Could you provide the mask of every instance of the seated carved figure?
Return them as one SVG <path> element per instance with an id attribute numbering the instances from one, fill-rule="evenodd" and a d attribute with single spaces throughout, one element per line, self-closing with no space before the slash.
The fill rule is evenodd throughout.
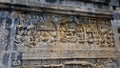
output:
<path id="1" fill-rule="evenodd" d="M 94 42 L 95 41 L 96 41 L 99 42 L 97 41 L 101 42 L 102 40 L 99 34 L 97 33 L 93 33 Z"/>
<path id="2" fill-rule="evenodd" d="M 68 29 L 66 35 L 66 40 L 69 42 L 76 42 L 77 41 L 75 29 Z"/>
<path id="3" fill-rule="evenodd" d="M 63 42 L 67 41 L 65 40 L 66 36 L 66 29 L 63 27 L 61 27 L 60 32 L 60 40 Z"/>
<path id="4" fill-rule="evenodd" d="M 36 42 L 32 36 L 26 36 L 25 38 L 25 42 L 24 42 L 26 46 L 27 46 L 31 47 L 36 46 Z"/>

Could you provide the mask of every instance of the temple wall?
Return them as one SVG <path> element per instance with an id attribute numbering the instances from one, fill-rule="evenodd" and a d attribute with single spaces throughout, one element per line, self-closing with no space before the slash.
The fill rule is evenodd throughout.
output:
<path id="1" fill-rule="evenodd" d="M 7 66 L 20 66 L 21 64 L 24 66 L 35 65 L 39 65 L 43 66 L 47 65 L 56 64 L 63 66 L 67 64 L 73 64 L 74 66 L 74 61 L 81 64 L 85 62 L 93 66 L 97 64 L 96 60 L 100 59 L 98 60 L 104 61 L 103 57 L 106 61 L 108 57 L 112 60 L 108 62 L 115 62 L 113 61 L 117 56 L 117 52 L 115 44 L 113 32 L 112 28 L 112 24 L 111 22 L 112 18 L 101 18 L 91 17 L 77 16 L 65 15 L 61 15 L 45 13 L 46 14 L 40 13 L 27 12 L 15 11 L 11 11 L 1 10 L 0 16 L 1 24 L 1 37 L 1 64 L 2 66 L 7 68 Z M 90 59 L 86 61 L 83 58 Z M 92 62 L 89 60 L 93 59 Z M 40 61 L 35 61 L 35 60 L 39 60 Z M 40 62 L 39 64 L 37 63 Z M 54 63 L 49 63 L 52 62 Z"/>
<path id="2" fill-rule="evenodd" d="M 0 68 L 52 68 L 50 67 L 57 68 L 110 68 L 119 68 L 119 47 L 120 49 L 119 42 L 120 38 L 119 31 L 119 15 L 117 14 L 112 14 L 115 7 L 109 6 L 109 4 L 110 3 L 101 1 L 96 3 L 100 3 L 100 4 L 96 4 L 92 1 L 87 3 L 74 1 L 68 1 L 54 0 L 52 0 L 57 2 L 52 2 L 52 4 L 48 1 L 39 0 L 32 1 L 34 0 L 0 0 L 0 32 Z M 101 5 L 101 2 L 104 3 Z M 77 5 L 75 4 L 79 4 L 79 6 Z"/>

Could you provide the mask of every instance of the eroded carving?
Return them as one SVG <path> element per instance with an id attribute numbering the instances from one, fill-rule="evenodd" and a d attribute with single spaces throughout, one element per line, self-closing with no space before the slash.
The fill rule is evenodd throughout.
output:
<path id="1" fill-rule="evenodd" d="M 20 15 L 20 23 L 18 25 L 18 29 L 16 37 L 17 39 L 17 36 L 19 41 L 21 39 L 24 43 L 24 45 L 32 47 L 36 46 L 40 46 L 40 43 L 48 43 L 45 45 L 52 45 L 58 42 L 61 43 L 67 44 L 68 43 L 73 43 L 77 45 L 81 44 L 86 43 L 88 47 L 94 48 L 103 47 L 114 47 L 115 45 L 114 46 L 113 34 L 111 28 L 110 21 L 103 20 L 94 18 L 88 18 L 84 17 L 89 21 L 82 22 L 84 21 L 79 21 L 80 18 L 78 18 L 74 16 L 61 16 L 46 14 L 47 15 L 37 14 L 24 14 L 24 13 Z"/>

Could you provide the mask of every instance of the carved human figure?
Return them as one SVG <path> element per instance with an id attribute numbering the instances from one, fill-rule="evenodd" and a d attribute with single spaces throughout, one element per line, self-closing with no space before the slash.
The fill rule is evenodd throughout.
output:
<path id="1" fill-rule="evenodd" d="M 89 42 L 93 42 L 94 41 L 93 38 L 93 33 L 87 33 L 87 39 Z"/>
<path id="2" fill-rule="evenodd" d="M 67 41 L 65 40 L 66 36 L 66 28 L 62 26 L 61 28 L 60 26 L 60 37 L 61 41 Z"/>
<path id="3" fill-rule="evenodd" d="M 105 68 L 103 63 L 102 60 L 103 59 L 96 59 L 96 63 L 94 64 L 94 68 Z"/>
<path id="4" fill-rule="evenodd" d="M 22 31 L 22 35 L 18 33 L 18 35 L 22 37 L 21 41 L 22 39 L 22 44 L 23 42 L 25 46 L 27 46 L 32 47 L 36 45 L 35 40 L 35 34 L 36 32 L 32 29 L 27 29 L 27 31 L 26 35 L 23 35 L 25 31 L 24 29 L 23 29 L 18 32 L 21 32 Z"/>
<path id="5" fill-rule="evenodd" d="M 78 28 L 76 30 L 76 34 L 79 40 L 80 42 L 80 40 L 84 40 L 84 31 L 83 26 L 78 26 Z"/>
<path id="6" fill-rule="evenodd" d="M 76 38 L 76 34 L 75 29 L 67 29 L 66 38 L 68 42 L 76 42 L 77 41 Z"/>
<path id="7" fill-rule="evenodd" d="M 97 27 L 95 23 L 88 23 L 86 29 L 87 32 L 97 32 Z"/>

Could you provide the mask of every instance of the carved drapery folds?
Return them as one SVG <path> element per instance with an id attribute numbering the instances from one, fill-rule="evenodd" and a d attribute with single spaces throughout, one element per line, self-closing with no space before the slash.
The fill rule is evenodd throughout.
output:
<path id="1" fill-rule="evenodd" d="M 110 19 L 102 19 L 96 18 L 84 17 L 68 16 L 60 15 L 42 14 L 36 14 L 30 13 L 32 14 L 25 14 L 23 13 L 19 15 L 19 19 L 20 19 L 19 23 L 17 27 L 18 32 L 17 30 L 16 40 L 19 40 L 19 44 L 21 41 L 23 45 L 31 47 L 38 46 L 38 47 L 42 45 L 60 45 L 56 43 L 64 43 L 66 45 L 67 43 L 71 43 L 77 45 L 84 45 L 91 48 L 100 47 L 98 48 L 105 47 L 115 47 L 113 39 L 113 34 L 111 28 L 111 23 Z"/>

